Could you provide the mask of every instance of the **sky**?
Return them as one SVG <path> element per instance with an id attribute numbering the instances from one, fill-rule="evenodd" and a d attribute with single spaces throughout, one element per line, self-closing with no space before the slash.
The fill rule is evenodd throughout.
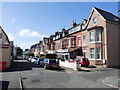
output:
<path id="1" fill-rule="evenodd" d="M 0 15 L 0 24 L 4 30 L 7 34 L 9 38 L 9 39 L 14 41 L 14 45 L 20 46 L 23 49 L 30 48 L 30 46 L 36 43 L 37 43 L 45 37 L 49 37 L 50 35 L 55 33 L 55 31 L 61 31 L 62 27 L 65 27 L 66 29 L 70 28 L 73 20 L 77 22 L 75 23 L 81 23 L 82 19 L 88 19 L 91 12 L 93 6 L 104 10 L 112 13 L 117 16 L 118 16 L 118 2 L 4 2 L 0 3 L 0 13 L 3 13 L 1 14 Z"/>

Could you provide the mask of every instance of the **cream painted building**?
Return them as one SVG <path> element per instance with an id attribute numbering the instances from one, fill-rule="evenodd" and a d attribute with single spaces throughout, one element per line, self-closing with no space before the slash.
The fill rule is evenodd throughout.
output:
<path id="1" fill-rule="evenodd" d="M 0 25 L 0 62 L 6 61 L 4 62 L 8 63 L 6 64 L 6 68 L 8 68 L 10 66 L 11 62 L 11 51 L 10 42 L 8 38 L 8 37 Z"/>
<path id="2" fill-rule="evenodd" d="M 119 18 L 116 16 L 110 13 L 103 10 L 99 9 L 95 7 L 93 7 L 93 8 L 90 15 L 89 20 L 88 19 L 86 30 L 82 31 L 82 50 L 84 54 L 84 56 L 85 56 L 90 59 L 90 64 L 95 65 L 101 65 L 105 64 L 107 68 L 108 67 L 114 67 L 120 65 L 118 62 L 120 59 L 118 53 L 120 52 L 120 48 L 117 46 L 120 46 L 120 44 L 118 42 L 119 39 L 117 38 L 120 38 L 120 35 L 118 35 L 120 32 L 120 18 Z"/>

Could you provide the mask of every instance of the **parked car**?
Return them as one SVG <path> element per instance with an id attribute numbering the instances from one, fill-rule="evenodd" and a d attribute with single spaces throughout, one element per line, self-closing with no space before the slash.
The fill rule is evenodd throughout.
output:
<path id="1" fill-rule="evenodd" d="M 42 65 L 45 69 L 54 68 L 58 68 L 59 69 L 60 68 L 59 63 L 57 59 L 51 59 L 47 58 L 43 60 L 43 64 Z"/>
<path id="2" fill-rule="evenodd" d="M 88 59 L 89 58 L 82 57 L 78 57 L 74 60 L 78 61 L 81 66 L 85 66 L 88 67 L 90 63 Z"/>
<path id="3" fill-rule="evenodd" d="M 74 63 L 74 60 L 73 59 L 69 59 L 70 64 L 71 63 Z"/>
<path id="4" fill-rule="evenodd" d="M 32 64 L 33 63 L 39 58 L 34 57 L 31 59 Z"/>
<path id="5" fill-rule="evenodd" d="M 32 62 L 31 61 L 32 57 L 28 58 L 28 61 Z"/>
<path id="6" fill-rule="evenodd" d="M 35 64 L 40 66 L 44 59 L 45 58 L 39 58 L 34 62 Z"/>

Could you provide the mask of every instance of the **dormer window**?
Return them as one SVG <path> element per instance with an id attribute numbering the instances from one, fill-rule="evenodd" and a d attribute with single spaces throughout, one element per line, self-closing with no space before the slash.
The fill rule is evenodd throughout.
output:
<path id="1" fill-rule="evenodd" d="M 95 18 L 93 18 L 93 24 L 96 24 L 97 23 L 97 19 Z"/>
<path id="2" fill-rule="evenodd" d="M 63 38 L 65 36 L 65 32 L 63 32 Z"/>
<path id="3" fill-rule="evenodd" d="M 82 27 L 85 28 L 86 24 L 85 20 L 84 22 L 83 20 Z"/>
<path id="4" fill-rule="evenodd" d="M 53 40 L 55 40 L 55 37 L 53 37 Z"/>
<path id="5" fill-rule="evenodd" d="M 58 39 L 58 35 L 57 34 L 56 39 Z"/>

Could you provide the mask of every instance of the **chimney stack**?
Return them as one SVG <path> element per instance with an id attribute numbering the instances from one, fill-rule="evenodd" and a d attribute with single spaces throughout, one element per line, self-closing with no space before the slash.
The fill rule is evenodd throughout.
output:
<path id="1" fill-rule="evenodd" d="M 72 27 L 75 27 L 77 25 L 75 21 L 72 21 Z"/>

